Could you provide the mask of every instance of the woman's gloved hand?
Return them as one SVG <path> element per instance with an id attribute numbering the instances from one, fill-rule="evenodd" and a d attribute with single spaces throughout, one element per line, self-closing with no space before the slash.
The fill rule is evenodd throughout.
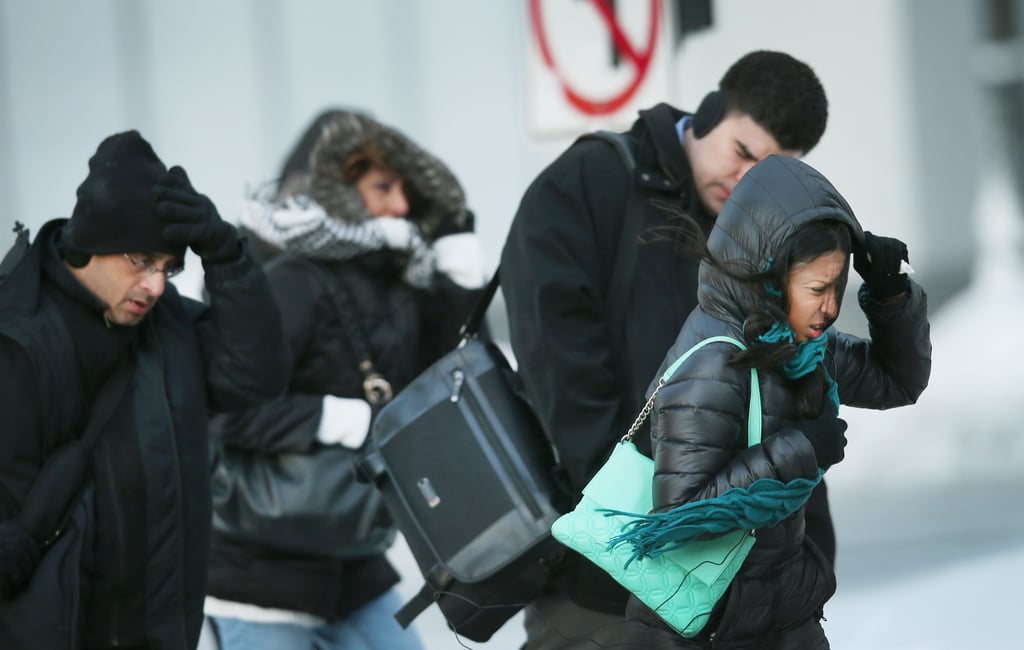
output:
<path id="1" fill-rule="evenodd" d="M 463 289 L 478 289 L 486 283 L 483 255 L 479 239 L 475 232 L 475 215 L 469 208 L 446 215 L 433 235 L 432 247 L 437 256 L 437 270 Z"/>
<path id="2" fill-rule="evenodd" d="M 839 417 L 831 402 L 826 400 L 821 413 L 816 419 L 798 421 L 793 426 L 804 434 L 810 442 L 814 450 L 818 466 L 823 469 L 827 469 L 843 460 L 844 456 L 844 449 L 847 443 L 845 432 L 847 428 L 847 422 Z"/>
<path id="3" fill-rule="evenodd" d="M 340 445 L 354 449 L 360 448 L 364 443 L 369 433 L 372 416 L 372 410 L 370 404 L 365 400 L 358 398 L 344 398 L 331 395 L 324 395 L 321 417 L 316 436 L 319 443 L 327 445 Z"/>
<path id="4" fill-rule="evenodd" d="M 897 296 L 909 290 L 909 278 L 901 269 L 901 262 L 909 262 L 906 243 L 894 238 L 876 236 L 865 230 L 865 241 L 863 245 L 855 241 L 853 245 L 853 266 L 868 287 L 872 296 L 878 300 Z"/>

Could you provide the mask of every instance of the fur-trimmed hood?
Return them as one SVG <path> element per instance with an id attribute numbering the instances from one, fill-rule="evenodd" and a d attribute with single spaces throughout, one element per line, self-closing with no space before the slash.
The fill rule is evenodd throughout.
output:
<path id="1" fill-rule="evenodd" d="M 324 125 L 321 134 L 311 153 L 310 164 L 310 195 L 332 217 L 343 221 L 360 222 L 370 218 L 355 187 L 344 182 L 341 177 L 341 171 L 346 160 L 357 148 L 369 141 L 375 141 L 388 164 L 402 177 L 410 209 L 407 218 L 417 224 L 428 242 L 434 239 L 433 235 L 445 215 L 466 212 L 465 195 L 458 181 L 446 165 L 398 131 L 357 112 L 339 112 Z"/>
<path id="2" fill-rule="evenodd" d="M 764 271 L 779 254 L 784 243 L 794 231 L 812 221 L 837 220 L 848 226 L 853 241 L 864 243 L 863 231 L 851 208 L 835 187 L 819 172 L 796 158 L 783 155 L 771 155 L 752 167 L 736 186 L 717 218 L 708 240 L 709 251 L 721 262 L 739 262 L 750 271 Z M 698 302 L 703 309 L 717 318 L 740 325 L 763 297 L 755 288 L 731 277 L 705 260 L 700 265 L 698 289 Z"/>

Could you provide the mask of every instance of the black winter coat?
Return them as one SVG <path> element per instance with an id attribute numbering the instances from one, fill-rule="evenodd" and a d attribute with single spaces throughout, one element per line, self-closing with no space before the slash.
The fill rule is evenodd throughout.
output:
<path id="1" fill-rule="evenodd" d="M 716 496 L 733 487 L 746 487 L 761 477 L 785 481 L 817 475 L 815 452 L 807 436 L 799 430 L 793 382 L 772 369 L 759 370 L 764 435 L 761 444 L 745 449 L 750 389 L 750 371 L 728 365 L 736 349 L 728 344 L 711 344 L 696 352 L 660 390 L 653 415 L 652 434 L 656 472 L 653 489 L 654 507 L 660 511 Z M 757 542 L 711 620 L 718 622 L 703 633 L 716 635 L 716 647 L 801 648 L 785 640 L 785 631 L 815 623 L 835 588 L 834 570 L 805 535 L 803 508 L 774 527 L 757 530 Z M 869 322 L 871 339 L 864 339 L 831 330 L 823 366 L 837 383 L 841 403 L 862 408 L 885 409 L 914 403 L 928 384 L 931 350 L 925 293 L 914 281 L 904 300 L 887 304 L 873 300 L 862 286 L 859 303 Z M 848 205 L 828 181 L 798 160 L 773 155 L 755 166 L 740 182 L 718 218 L 708 246 L 719 260 L 750 260 L 759 269 L 778 254 L 783 241 L 796 228 L 813 220 L 832 219 L 848 224 L 853 238 L 863 241 L 863 233 Z M 766 298 L 705 262 L 700 267 L 699 306 L 686 322 L 662 366 L 662 371 L 690 347 L 709 336 L 726 335 L 742 340 L 742 325 L 752 303 Z M 676 636 L 680 647 L 693 647 Z"/>
<path id="2" fill-rule="evenodd" d="M 192 648 L 197 645 L 202 621 L 211 515 L 206 433 L 208 413 L 243 408 L 279 396 L 286 386 L 289 363 L 278 314 L 263 274 L 246 255 L 236 261 L 208 267 L 205 275 L 212 303 L 208 306 L 180 296 L 172 283 L 138 327 L 104 326 L 103 306 L 66 271 L 54 244 L 63 220 L 46 223 L 22 262 L 0 288 L 0 411 L 8 418 L 0 444 L 0 520 L 17 515 L 40 467 L 53 451 L 82 433 L 94 397 L 121 354 L 135 354 L 134 381 L 121 407 L 99 438 L 93 460 L 97 520 L 94 547 L 82 570 L 86 643 L 110 646 L 142 644 L 164 648 Z"/>
<path id="3" fill-rule="evenodd" d="M 287 255 L 268 264 L 268 278 L 283 316 L 285 331 L 294 359 L 292 382 L 285 396 L 249 411 L 218 418 L 213 431 L 222 444 L 258 453 L 307 452 L 315 445 L 324 395 L 365 399 L 358 363 L 342 321 L 323 281 L 313 272 L 308 261 Z M 343 262 L 319 263 L 346 288 L 353 312 L 366 336 L 375 366 L 397 392 L 457 343 L 459 327 L 481 292 L 462 288 L 437 273 L 433 289 L 415 289 L 402 281 L 403 255 L 384 249 Z M 313 614 L 327 620 L 339 620 L 389 590 L 399 579 L 383 554 L 355 560 L 286 553 L 232 539 L 230 532 L 215 529 L 210 568 L 209 595 L 226 600 Z M 270 255 L 271 250 L 254 241 L 255 246 Z"/>
<path id="4" fill-rule="evenodd" d="M 697 263 L 678 254 L 670 241 L 641 244 L 622 314 L 610 314 L 607 300 L 619 244 L 627 202 L 634 188 L 644 196 L 643 230 L 669 223 L 669 208 L 689 213 L 709 231 L 713 219 L 702 211 L 693 183 L 692 174 L 674 125 L 685 114 L 664 103 L 644 111 L 628 133 L 636 161 L 635 175 L 630 177 L 618 152 L 609 143 L 587 139 L 574 144 L 536 178 L 524 195 L 513 222 L 501 258 L 501 282 L 509 318 L 511 343 L 527 393 L 541 422 L 557 448 L 569 485 L 568 506 L 578 501 L 580 492 L 610 453 L 644 403 L 644 392 L 680 327 L 696 304 Z M 621 614 L 628 594 L 605 574 L 578 555 L 572 553 L 554 587 L 589 609 Z M 616 339 L 612 319 L 622 319 L 621 337 Z M 650 453 L 646 440 L 639 441 L 642 451 Z"/>

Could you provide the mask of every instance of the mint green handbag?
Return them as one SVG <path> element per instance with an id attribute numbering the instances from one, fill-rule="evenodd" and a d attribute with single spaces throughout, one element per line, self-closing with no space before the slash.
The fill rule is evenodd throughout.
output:
<path id="1" fill-rule="evenodd" d="M 716 336 L 704 340 L 692 347 L 666 370 L 651 397 L 628 432 L 616 446 L 608 460 L 584 489 L 582 499 L 575 509 L 557 519 L 551 526 L 552 534 L 559 542 L 580 553 L 599 566 L 654 611 L 684 637 L 690 638 L 697 635 L 705 625 L 715 605 L 727 589 L 755 542 L 753 530 L 736 530 L 712 539 L 690 541 L 681 547 L 665 551 L 654 557 L 634 558 L 634 550 L 622 543 L 610 548 L 610 541 L 623 533 L 623 527 L 634 519 L 628 513 L 648 513 L 652 508 L 653 460 L 640 453 L 632 442 L 632 437 L 649 414 L 660 389 L 693 352 L 710 343 L 727 342 L 746 350 L 741 342 L 730 337 Z M 761 443 L 761 401 L 756 369 L 751 369 L 751 390 L 748 420 L 748 446 Z"/>

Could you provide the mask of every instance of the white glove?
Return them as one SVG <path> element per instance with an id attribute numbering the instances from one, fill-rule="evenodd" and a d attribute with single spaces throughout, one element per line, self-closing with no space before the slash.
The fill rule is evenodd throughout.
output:
<path id="1" fill-rule="evenodd" d="M 377 217 L 366 222 L 367 228 L 376 231 L 383 239 L 386 247 L 400 251 L 407 251 L 413 246 L 414 236 L 418 235 L 415 224 L 405 218 L 395 217 Z"/>
<path id="2" fill-rule="evenodd" d="M 371 409 L 369 403 L 359 398 L 343 398 L 330 395 L 324 395 L 322 413 L 316 436 L 319 441 L 324 444 L 338 444 L 354 449 L 360 447 L 368 436 L 371 420 Z"/>
<path id="3" fill-rule="evenodd" d="M 466 289 L 474 289 L 482 287 L 486 281 L 486 276 L 484 270 L 482 250 L 478 236 L 471 232 L 443 236 L 434 242 L 433 249 L 437 257 L 436 270 L 448 276 L 455 283 Z"/>

